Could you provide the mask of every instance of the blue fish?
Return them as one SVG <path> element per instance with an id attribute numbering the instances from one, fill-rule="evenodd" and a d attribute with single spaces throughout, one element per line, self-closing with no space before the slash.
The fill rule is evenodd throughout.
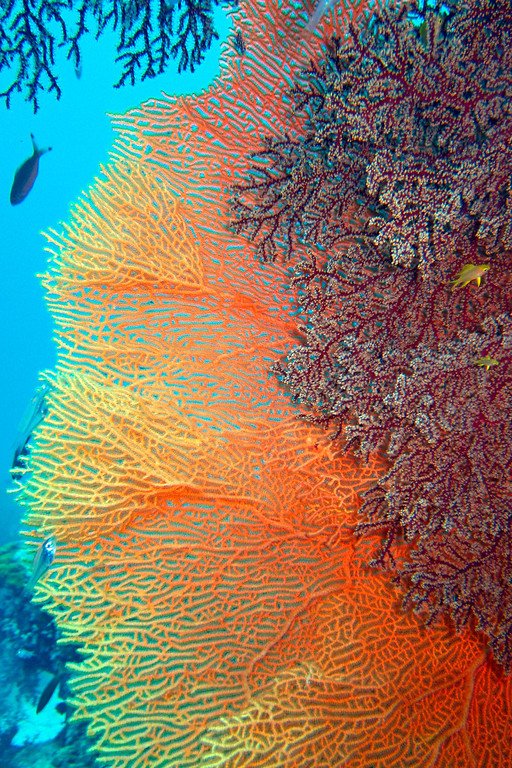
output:
<path id="1" fill-rule="evenodd" d="M 10 194 L 10 201 L 12 205 L 16 205 L 22 202 L 27 196 L 32 188 L 37 177 L 39 165 L 39 157 L 53 148 L 49 147 L 44 149 L 39 149 L 36 144 L 33 134 L 31 134 L 33 149 L 33 153 L 18 169 L 15 174 Z"/>

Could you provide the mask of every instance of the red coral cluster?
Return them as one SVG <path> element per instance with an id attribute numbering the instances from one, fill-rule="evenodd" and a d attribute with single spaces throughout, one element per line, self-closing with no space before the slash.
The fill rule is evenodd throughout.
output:
<path id="1" fill-rule="evenodd" d="M 311 407 L 311 419 L 325 423 L 362 455 L 385 449 L 392 465 L 387 475 L 366 497 L 358 532 L 380 529 L 385 537 L 374 563 L 393 568 L 406 589 L 406 602 L 431 620 L 449 613 L 458 629 L 470 622 L 488 635 L 496 657 L 508 671 L 512 665 L 512 523 L 510 469 L 512 460 L 511 407 L 512 399 L 510 297 L 510 267 L 512 248 L 512 50 L 508 42 L 512 28 L 512 8 L 509 0 L 473 0 L 425 8 L 420 16 L 414 3 L 403 3 L 380 11 L 359 28 L 352 27 L 349 40 L 331 39 L 320 62 L 312 63 L 294 90 L 296 135 L 267 139 L 244 182 L 233 191 L 234 230 L 251 235 L 261 259 L 294 258 L 292 281 L 303 320 L 303 339 L 275 369 L 295 399 Z M 468 264 L 479 266 L 468 285 L 458 287 L 454 282 Z"/>

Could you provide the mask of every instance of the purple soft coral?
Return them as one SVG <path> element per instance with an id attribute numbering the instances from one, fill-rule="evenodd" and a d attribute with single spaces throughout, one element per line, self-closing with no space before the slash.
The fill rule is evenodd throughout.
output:
<path id="1" fill-rule="evenodd" d="M 262 259 L 295 258 L 293 281 L 303 318 L 303 340 L 275 370 L 295 399 L 310 407 L 310 418 L 328 425 L 362 455 L 384 449 L 392 462 L 388 475 L 366 497 L 358 532 L 379 529 L 385 536 L 374 563 L 393 568 L 406 589 L 406 601 L 432 619 L 447 612 L 459 628 L 471 621 L 488 634 L 496 656 L 508 670 L 512 665 L 512 620 L 510 474 L 512 455 L 509 294 L 512 244 L 512 119 L 510 110 L 512 51 L 507 39 L 512 25 L 512 8 L 508 0 L 455 3 L 448 14 L 444 6 L 427 9 L 419 27 L 412 23 L 413 3 L 381 11 L 344 41 L 331 39 L 322 62 L 312 64 L 295 90 L 296 136 L 268 139 L 248 179 L 234 190 L 235 229 L 250 234 Z M 452 291 L 453 283 L 466 267 L 485 264 L 478 279 Z"/>

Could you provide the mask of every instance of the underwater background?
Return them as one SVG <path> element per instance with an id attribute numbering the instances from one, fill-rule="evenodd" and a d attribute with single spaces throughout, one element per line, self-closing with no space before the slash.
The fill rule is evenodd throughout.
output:
<path id="1" fill-rule="evenodd" d="M 252 765 L 268 768 L 509 767 L 512 755 L 512 578 L 510 305 L 512 122 L 509 0 L 399 3 L 242 0 L 232 7 L 234 28 L 224 48 L 222 76 L 205 92 L 219 70 L 220 46 L 230 32 L 226 15 L 217 9 L 214 25 L 221 35 L 194 74 L 176 74 L 172 63 L 160 78 L 117 90 L 114 36 L 82 39 L 80 68 L 58 61 L 62 100 L 41 92 L 37 115 L 16 93 L 1 114 L 4 246 L 3 355 L 0 564 L 0 767 L 93 768 L 96 750 L 109 768 L 213 768 Z M 34 187 L 19 206 L 8 203 L 15 172 L 32 153 L 31 135 L 43 150 Z M 44 372 L 44 418 L 35 433 L 20 426 Z M 20 508 L 10 495 L 9 467 L 21 449 L 16 474 Z M 132 20 L 145 0 L 116 4 Z M 49 233 L 50 264 L 41 231 Z"/>
<path id="2" fill-rule="evenodd" d="M 120 76 L 121 66 L 115 62 L 117 37 L 110 26 L 97 41 L 88 33 L 81 42 L 81 65 L 78 72 L 58 49 L 55 70 L 62 92 L 61 99 L 43 90 L 39 92 L 37 113 L 22 94 L 14 94 L 7 109 L 5 99 L 0 101 L 0 219 L 2 223 L 3 241 L 0 258 L 3 269 L 3 284 L 0 305 L 2 377 L 0 383 L 0 601 L 0 681 L 3 687 L 0 708 L 0 767 L 6 768 L 51 768 L 95 765 L 94 757 L 86 754 L 90 744 L 83 727 L 70 726 L 63 732 L 67 711 L 61 699 L 66 693 L 62 668 L 64 656 L 57 650 L 55 627 L 50 617 L 30 602 L 31 595 L 25 588 L 33 556 L 28 556 L 19 537 L 22 509 L 13 497 L 10 471 L 27 413 L 30 417 L 41 371 L 55 367 L 56 355 L 51 318 L 44 300 L 44 290 L 38 277 L 47 268 L 46 242 L 41 233 L 68 219 L 70 207 L 101 173 L 100 165 L 107 163 L 115 136 L 109 115 L 123 113 L 148 99 L 167 94 L 197 93 L 206 88 L 218 74 L 221 45 L 226 39 L 232 24 L 223 8 L 214 9 L 214 25 L 219 35 L 193 73 L 188 70 L 177 73 L 174 61 L 164 73 L 146 81 L 114 87 Z M 16 171 L 33 152 L 31 133 L 40 149 L 51 147 L 41 158 L 35 186 L 19 205 L 10 205 L 9 194 Z M 6 86 L 10 72 L 0 72 L 0 91 Z M 51 701 L 38 713 L 36 707 L 49 692 Z"/>
<path id="3" fill-rule="evenodd" d="M 50 316 L 45 306 L 42 287 L 37 275 L 45 270 L 47 261 L 46 243 L 40 232 L 67 220 L 70 206 L 100 173 L 100 164 L 107 162 L 114 138 L 109 114 L 122 113 L 161 93 L 180 94 L 199 92 L 210 84 L 219 71 L 220 45 L 227 37 L 229 29 L 228 15 L 220 8 L 216 8 L 214 19 L 219 36 L 193 74 L 187 70 L 177 74 L 172 64 L 163 74 L 144 82 L 113 88 L 120 75 L 120 65 L 116 63 L 116 35 L 109 29 L 96 41 L 93 35 L 86 35 L 82 43 L 82 64 L 79 78 L 72 63 L 66 60 L 63 51 L 57 51 L 57 71 L 62 91 L 60 101 L 53 94 L 42 90 L 39 97 L 39 109 L 35 115 L 32 105 L 19 94 L 13 94 L 9 110 L 3 99 L 0 104 L 0 200 L 3 235 L 2 260 L 4 279 L 1 304 L 1 358 L 4 372 L 0 384 L 0 464 L 1 480 L 0 503 L 0 542 L 10 541 L 18 535 L 21 510 L 8 493 L 11 466 L 20 424 L 36 390 L 39 372 L 54 367 L 55 353 Z M 52 152 L 41 157 L 39 176 L 32 191 L 19 206 L 11 206 L 9 194 L 16 169 L 32 154 L 31 132 L 40 148 L 51 146 Z M 0 91 L 9 73 L 3 70 L 0 74 Z"/>

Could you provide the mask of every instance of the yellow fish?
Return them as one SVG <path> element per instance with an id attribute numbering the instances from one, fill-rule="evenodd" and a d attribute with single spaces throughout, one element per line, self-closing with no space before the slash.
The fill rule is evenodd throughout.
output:
<path id="1" fill-rule="evenodd" d="M 490 266 L 489 264 L 483 264 L 477 265 L 470 263 L 463 266 L 461 270 L 454 280 L 451 281 L 453 290 L 460 287 L 462 288 L 469 284 L 474 279 L 479 287 L 484 274 L 489 270 Z"/>
<path id="2" fill-rule="evenodd" d="M 486 367 L 485 368 L 487 372 L 491 366 L 495 366 L 499 364 L 498 360 L 490 356 L 479 357 L 476 361 L 475 359 L 475 364 L 482 367 Z"/>

